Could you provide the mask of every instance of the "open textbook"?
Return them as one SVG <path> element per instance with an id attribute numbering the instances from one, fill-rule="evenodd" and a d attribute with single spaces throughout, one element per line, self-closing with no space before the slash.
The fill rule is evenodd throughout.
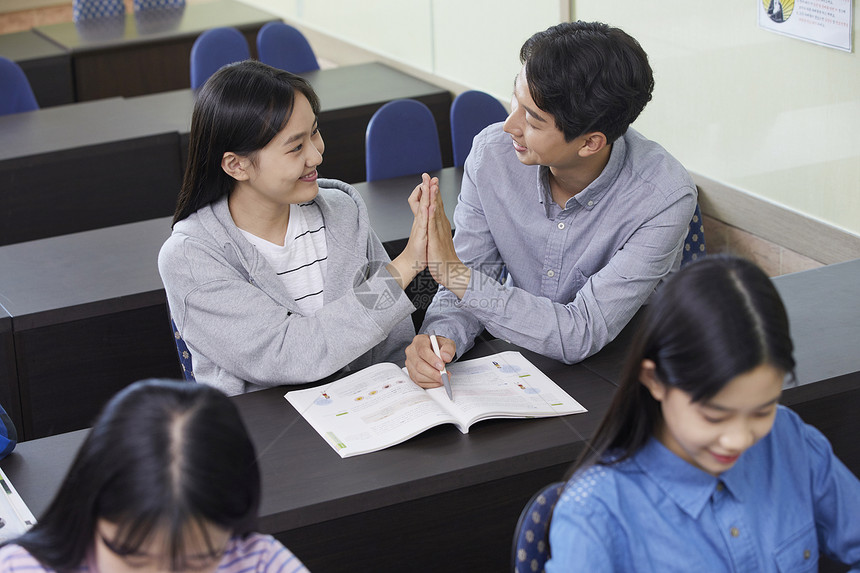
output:
<path id="1" fill-rule="evenodd" d="M 339 380 L 318 387 L 288 392 L 285 397 L 311 425 L 343 458 L 380 450 L 401 443 L 432 427 L 448 423 L 456 425 L 464 434 L 474 422 L 491 418 L 549 417 L 585 412 L 584 408 L 518 352 L 508 351 L 490 356 L 449 364 L 453 400 L 448 399 L 445 389 L 441 387 L 425 390 L 410 380 L 406 371 L 391 363 L 376 364 Z"/>
<path id="2" fill-rule="evenodd" d="M 2 470 L 0 468 L 0 486 L 2 490 L 0 494 L 0 543 L 10 540 L 23 534 L 37 521 Z"/>

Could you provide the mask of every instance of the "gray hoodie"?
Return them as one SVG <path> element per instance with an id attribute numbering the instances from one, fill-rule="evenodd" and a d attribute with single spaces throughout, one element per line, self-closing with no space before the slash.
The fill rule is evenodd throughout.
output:
<path id="1" fill-rule="evenodd" d="M 191 353 L 196 381 L 207 383 L 231 395 L 277 385 L 298 384 L 319 380 L 341 370 L 354 371 L 379 362 L 404 360 L 404 350 L 415 334 L 410 315 L 415 308 L 385 267 L 390 260 L 377 236 L 370 227 L 365 205 L 355 189 L 341 181 L 320 179 L 317 199 L 324 220 L 328 255 L 323 307 L 312 316 L 301 316 L 296 302 L 290 298 L 271 266 L 235 225 L 230 214 L 226 197 L 202 208 L 175 225 L 172 233 L 160 250 L 158 264 L 173 319 Z"/>

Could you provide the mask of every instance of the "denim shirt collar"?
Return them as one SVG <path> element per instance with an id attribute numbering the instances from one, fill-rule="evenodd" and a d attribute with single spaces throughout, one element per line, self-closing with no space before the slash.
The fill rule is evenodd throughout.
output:
<path id="1" fill-rule="evenodd" d="M 686 513 L 692 518 L 697 519 L 713 494 L 720 479 L 690 464 L 673 453 L 655 438 L 651 437 L 647 443 L 634 456 L 634 461 L 657 485 L 672 500 Z M 730 490 L 733 496 L 735 492 Z"/>
<path id="2" fill-rule="evenodd" d="M 575 200 L 583 208 L 587 210 L 593 209 L 605 195 L 615 182 L 622 170 L 627 152 L 627 147 L 624 136 L 620 136 L 612 145 L 608 162 L 598 177 L 579 193 L 567 201 L 564 209 L 572 207 Z M 549 167 L 541 165 L 537 171 L 537 177 L 538 201 L 547 206 L 553 202 L 549 183 Z"/>

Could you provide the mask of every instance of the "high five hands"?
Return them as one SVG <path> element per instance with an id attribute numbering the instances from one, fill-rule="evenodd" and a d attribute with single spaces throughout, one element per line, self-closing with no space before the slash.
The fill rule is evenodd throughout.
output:
<path id="1" fill-rule="evenodd" d="M 408 200 L 414 219 L 406 247 L 388 266 L 389 271 L 403 289 L 423 270 L 427 267 L 434 280 L 452 290 L 458 297 L 462 297 L 468 284 L 471 272 L 458 258 L 454 248 L 450 223 L 445 214 L 437 178 L 424 173 L 421 182 L 410 195 Z"/>
<path id="2" fill-rule="evenodd" d="M 434 280 L 462 298 L 469 283 L 471 272 L 460 260 L 454 248 L 450 223 L 446 216 L 439 189 L 438 179 L 425 173 L 420 184 L 414 189 L 408 200 L 414 217 L 413 224 L 406 248 L 389 266 L 389 270 L 404 289 L 418 273 L 427 268 Z M 456 344 L 450 339 L 438 336 L 441 358 L 437 357 L 427 335 L 417 335 L 406 351 L 406 365 L 411 378 L 422 387 L 435 387 L 441 385 L 440 370 L 444 370 L 444 364 L 453 360 L 456 354 Z"/>

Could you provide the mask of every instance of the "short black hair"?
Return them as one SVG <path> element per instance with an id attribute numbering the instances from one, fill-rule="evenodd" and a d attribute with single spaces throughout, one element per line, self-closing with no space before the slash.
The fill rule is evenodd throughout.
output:
<path id="1" fill-rule="evenodd" d="M 646 53 L 635 39 L 623 31 L 602 23 L 577 21 L 562 23 L 535 34 L 525 42 L 521 49 L 520 58 L 524 65 L 530 95 L 540 109 L 550 114 L 568 142 L 585 133 L 596 131 L 602 132 L 610 143 L 625 133 L 630 124 L 635 120 L 650 100 L 654 85 L 653 75 Z"/>

